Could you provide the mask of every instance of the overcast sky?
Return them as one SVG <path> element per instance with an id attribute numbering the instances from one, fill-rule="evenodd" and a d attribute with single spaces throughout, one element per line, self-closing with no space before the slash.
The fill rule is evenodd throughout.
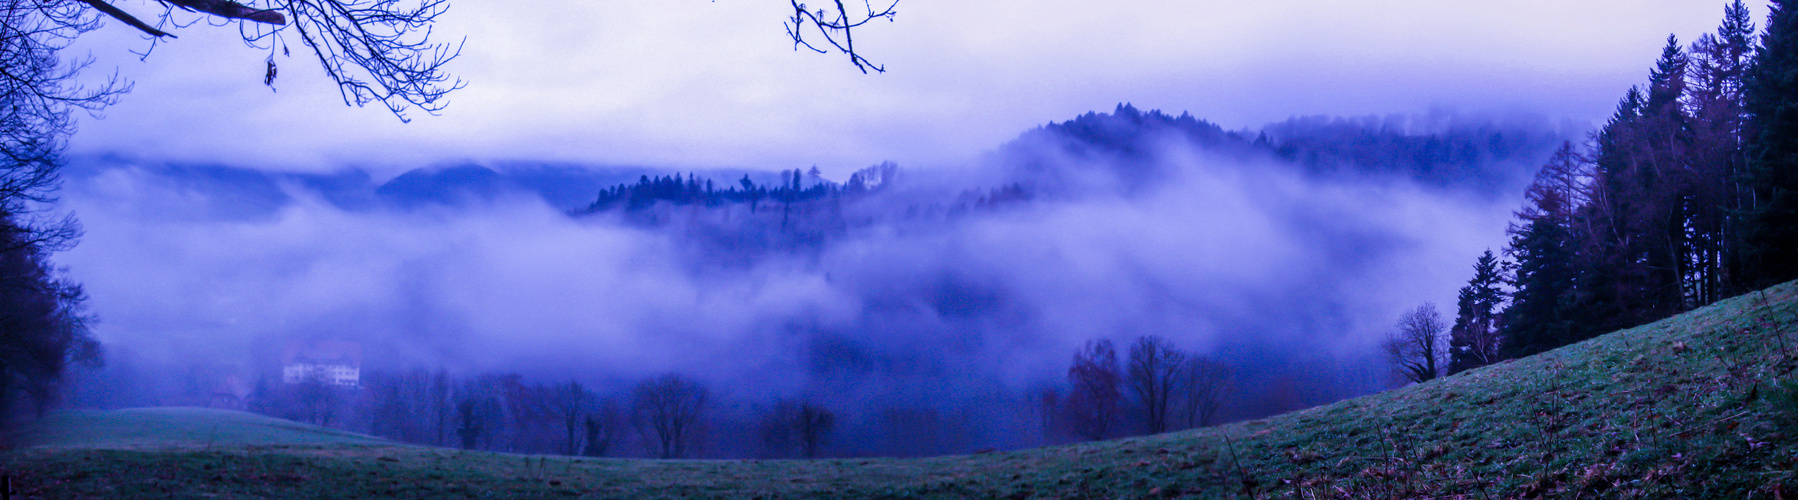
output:
<path id="1" fill-rule="evenodd" d="M 1607 115 L 1625 88 L 1642 80 L 1669 32 L 1686 41 L 1715 28 L 1723 2 L 1640 0 L 1443 2 L 1438 0 L 1094 1 L 1054 0 L 902 0 L 895 23 L 878 22 L 858 32 L 858 47 L 889 72 L 863 76 L 841 56 L 794 52 L 781 27 L 787 5 L 773 0 L 510 2 L 457 1 L 435 29 L 443 41 L 466 35 L 466 49 L 450 70 L 469 82 L 441 115 L 403 124 L 380 108 L 345 108 L 306 52 L 283 58 L 276 93 L 261 84 L 264 51 L 243 47 L 235 29 L 192 25 L 143 61 L 126 52 L 148 44 L 117 23 L 83 38 L 74 50 L 96 56 L 95 76 L 115 68 L 137 88 L 102 119 L 84 119 L 71 147 L 76 154 L 119 152 L 143 160 L 209 161 L 286 170 L 321 170 L 356 164 L 389 174 L 422 164 L 469 159 L 535 159 L 677 166 L 738 166 L 773 169 L 817 165 L 834 176 L 889 159 L 910 167 L 953 164 L 995 146 L 1028 128 L 1128 101 L 1144 109 L 1187 111 L 1232 129 L 1255 127 L 1295 115 L 1421 113 L 1440 106 L 1467 112 L 1519 112 L 1597 122 Z M 119 1 L 125 10 L 154 13 L 151 1 Z"/>

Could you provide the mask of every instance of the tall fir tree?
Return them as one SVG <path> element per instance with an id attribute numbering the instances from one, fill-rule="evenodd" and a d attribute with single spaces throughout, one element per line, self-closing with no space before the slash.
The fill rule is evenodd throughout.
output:
<path id="1" fill-rule="evenodd" d="M 1627 325 L 1632 301 L 1641 279 L 1629 251 L 1635 244 L 1636 234 L 1628 224 L 1639 203 L 1627 181 L 1631 163 L 1634 126 L 1641 119 L 1645 99 L 1639 88 L 1632 86 L 1620 101 L 1614 115 L 1595 136 L 1591 159 L 1592 176 L 1588 188 L 1589 202 L 1578 209 L 1578 227 L 1575 265 L 1578 269 L 1576 300 L 1582 312 L 1577 321 L 1587 328 L 1606 331 Z"/>
<path id="2" fill-rule="evenodd" d="M 1748 9 L 1741 0 L 1736 0 L 1726 7 L 1722 22 L 1715 33 L 1702 35 L 1691 48 L 1690 91 L 1687 104 L 1693 122 L 1692 133 L 1693 151 L 1689 172 L 1692 182 L 1690 225 L 1693 264 L 1686 278 L 1688 292 L 1696 305 L 1709 304 L 1743 290 L 1741 249 L 1744 210 L 1750 206 L 1750 191 L 1745 189 L 1746 161 L 1743 149 L 1748 130 L 1743 99 L 1743 79 L 1753 51 L 1755 28 Z"/>
<path id="3" fill-rule="evenodd" d="M 1505 294 L 1500 287 L 1503 281 L 1502 265 L 1494 254 L 1489 250 L 1481 254 L 1474 267 L 1475 273 L 1467 285 L 1460 290 L 1457 303 L 1457 317 L 1450 333 L 1448 374 L 1452 374 L 1490 364 L 1499 360 L 1501 343 L 1499 333 L 1501 326 L 1500 307 L 1505 299 Z"/>
<path id="4" fill-rule="evenodd" d="M 1745 232 L 1745 256 L 1756 284 L 1764 285 L 1798 278 L 1798 0 L 1772 0 L 1763 36 L 1744 79 L 1744 102 L 1753 134 L 1747 144 L 1750 181 L 1755 203 Z"/>
<path id="5" fill-rule="evenodd" d="M 1535 180 L 1526 192 L 1527 207 L 1516 214 L 1520 222 L 1510 226 L 1511 244 L 1505 251 L 1514 263 L 1510 301 L 1501 316 L 1505 319 L 1501 332 L 1501 354 L 1506 357 L 1527 356 L 1576 341 L 1586 336 L 1574 321 L 1574 277 L 1573 206 L 1580 198 L 1582 174 L 1580 159 L 1566 143 L 1538 173 Z"/>

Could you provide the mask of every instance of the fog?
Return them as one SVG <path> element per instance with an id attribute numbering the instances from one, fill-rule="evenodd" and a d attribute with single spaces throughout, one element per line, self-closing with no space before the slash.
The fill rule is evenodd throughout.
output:
<path id="1" fill-rule="evenodd" d="M 273 377 L 279 347 L 288 340 L 353 340 L 365 345 L 364 370 L 446 370 L 452 374 L 513 373 L 548 384 L 573 379 L 610 391 L 661 373 L 685 373 L 711 386 L 722 408 L 744 414 L 778 397 L 821 400 L 845 415 L 843 453 L 930 453 L 1042 444 L 1043 438 L 1019 409 L 1026 390 L 1064 384 L 1072 351 L 1089 339 L 1161 336 L 1186 350 L 1224 361 L 1237 369 L 1236 386 L 1223 411 L 1230 419 L 1260 416 L 1383 389 L 1392 382 L 1374 347 L 1405 309 L 1430 300 L 1449 313 L 1478 253 L 1499 248 L 1531 163 L 1481 164 L 1498 181 L 1480 186 L 1439 186 L 1392 173 L 1316 172 L 1270 155 L 1236 154 L 1169 136 L 1140 156 L 1072 153 L 1026 135 L 976 161 L 953 168 L 898 169 L 898 178 L 841 208 L 846 225 L 814 237 L 792 236 L 776 208 L 656 206 L 654 223 L 613 212 L 571 217 L 568 204 L 520 182 L 431 191 L 425 202 L 400 203 L 394 182 L 348 167 L 330 174 L 272 172 L 245 166 L 175 165 L 110 157 L 83 157 L 69 172 L 61 206 L 78 214 L 88 230 L 81 245 L 56 257 L 88 290 L 111 364 L 100 374 L 88 374 L 75 402 L 92 405 L 167 404 L 196 370 L 251 379 Z M 924 409 L 959 418 L 953 441 L 922 446 L 855 418 L 882 409 Z M 1014 183 L 1027 189 L 1028 200 L 971 206 L 967 199 Z M 646 170 L 560 166 L 610 184 Z M 503 178 L 526 179 L 529 165 L 487 165 Z M 697 173 L 729 186 L 745 171 Z M 409 175 L 458 171 L 440 166 Z"/>

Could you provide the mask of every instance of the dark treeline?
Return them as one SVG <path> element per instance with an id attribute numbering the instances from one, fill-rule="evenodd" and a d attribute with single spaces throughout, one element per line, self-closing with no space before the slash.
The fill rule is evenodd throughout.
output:
<path id="1" fill-rule="evenodd" d="M 321 376 L 287 384 L 265 376 L 244 399 L 244 409 L 280 418 L 352 430 L 407 443 L 505 452 L 591 456 L 667 458 L 808 458 L 838 456 L 910 456 L 973 452 L 997 447 L 1068 442 L 1158 433 L 1219 424 L 1233 388 L 1232 370 L 1226 363 L 1180 349 L 1164 337 L 1142 336 L 1121 352 L 1110 340 L 1095 339 L 1074 353 L 1063 384 L 1049 385 L 987 401 L 987 414 L 1007 414 L 1018 428 L 1003 442 L 968 434 L 980 416 L 947 412 L 930 404 L 848 405 L 817 397 L 723 396 L 698 379 L 676 373 L 595 387 L 575 381 L 544 383 L 513 373 L 458 376 L 430 370 L 365 371 L 356 385 L 335 384 Z"/>
<path id="2" fill-rule="evenodd" d="M 1155 434 L 1218 424 L 1221 410 L 1231 390 L 1232 371 L 1228 365 L 1208 357 L 1181 350 L 1170 341 L 1159 336 L 1142 336 L 1131 343 L 1125 356 L 1121 358 L 1114 343 L 1106 339 L 1090 340 L 1074 354 L 1068 370 L 1066 388 L 1049 387 L 1038 389 L 1032 398 L 1037 405 L 1037 416 L 1047 442 L 1065 442 L 1072 439 L 1095 440 L 1134 435 Z"/>
<path id="3" fill-rule="evenodd" d="M 318 378 L 290 384 L 264 380 L 246 397 L 249 410 L 281 418 L 357 431 L 409 443 L 504 452 L 614 457 L 677 458 L 807 458 L 833 456 L 910 456 L 977 451 L 974 444 L 960 431 L 976 425 L 969 416 L 943 412 L 931 406 L 882 405 L 851 412 L 839 405 L 808 397 L 725 397 L 697 378 L 672 373 L 637 381 L 597 387 L 574 381 L 544 384 L 513 373 L 455 376 L 442 371 L 368 371 L 357 386 L 334 385 Z M 1007 401 L 1022 422 L 1035 408 L 1020 396 Z"/>
<path id="4" fill-rule="evenodd" d="M 1092 188 L 1075 179 L 1094 169 L 1109 170 L 1127 194 L 1159 186 L 1176 163 L 1167 158 L 1174 145 L 1237 161 L 1265 160 L 1272 164 L 1291 165 L 1316 175 L 1394 176 L 1437 187 L 1493 192 L 1564 140 L 1562 132 L 1530 124 L 1504 124 L 1455 116 L 1360 118 L 1305 117 L 1268 125 L 1258 132 L 1232 131 L 1185 113 L 1177 116 L 1120 103 L 1112 113 L 1089 112 L 1068 121 L 1039 126 L 1001 147 L 993 158 L 1007 174 L 987 181 L 991 187 L 958 187 L 937 195 L 871 202 L 900 179 L 899 167 L 889 162 L 857 171 L 841 184 L 825 179 L 816 167 L 781 171 L 775 182 L 759 184 L 746 175 L 732 182 L 689 174 L 643 175 L 634 183 L 618 184 L 601 190 L 589 205 L 569 212 L 576 217 L 618 213 L 625 221 L 646 225 L 689 224 L 689 232 L 740 251 L 748 243 L 778 246 L 796 241 L 813 245 L 855 227 L 923 216 L 955 216 L 1027 201 L 1075 195 Z"/>
<path id="5" fill-rule="evenodd" d="M 643 175 L 636 184 L 622 184 L 601 190 L 594 202 L 580 212 L 589 213 L 617 209 L 628 211 L 640 211 L 658 204 L 719 206 L 730 203 L 748 203 L 754 208 L 764 202 L 786 204 L 816 200 L 829 196 L 867 191 L 866 183 L 862 179 L 869 174 L 858 173 L 847 183 L 840 186 L 824 180 L 817 168 L 813 167 L 808 173 L 797 170 L 780 172 L 780 181 L 774 185 L 757 185 L 747 174 L 735 184 L 721 188 L 708 179 L 698 179 L 690 172 L 684 179 L 677 175 L 654 177 Z"/>
<path id="6" fill-rule="evenodd" d="M 1154 110 L 1145 112 L 1123 103 L 1110 114 L 1090 112 L 1065 122 L 1050 124 L 1028 132 L 1004 148 L 1005 156 L 1029 177 L 1052 177 L 1056 166 L 1068 158 L 1081 165 L 1110 164 L 1130 187 L 1152 186 L 1160 177 L 1169 143 L 1188 145 L 1206 153 L 1234 160 L 1269 159 L 1296 165 L 1313 174 L 1386 175 L 1403 177 L 1428 185 L 1495 192 L 1523 166 L 1537 161 L 1563 139 L 1563 132 L 1534 124 L 1503 124 L 1484 119 L 1467 119 L 1452 115 L 1412 117 L 1298 117 L 1264 126 L 1260 131 L 1228 131 L 1215 124 L 1184 113 L 1176 117 Z M 1115 162 L 1095 161 L 1105 159 L 1123 159 Z"/>
<path id="7" fill-rule="evenodd" d="M 524 453 L 673 458 L 731 456 L 794 456 L 791 448 L 744 448 L 728 431 L 743 428 L 732 408 L 718 406 L 702 383 L 681 375 L 666 375 L 613 391 L 593 390 L 574 380 L 554 385 L 531 381 L 516 373 L 454 376 L 442 371 L 367 371 L 357 386 L 336 385 L 315 377 L 294 384 L 263 380 L 245 399 L 249 410 L 281 418 L 358 431 L 404 442 L 436 446 Z M 814 446 L 828 434 L 828 430 L 812 430 Z M 828 412 L 808 404 L 816 428 L 817 413 Z"/>
<path id="8" fill-rule="evenodd" d="M 1798 14 L 1787 1 L 1774 1 L 1765 33 L 1757 37 L 1747 8 L 1739 0 L 1727 6 L 1720 28 L 1686 46 L 1670 35 L 1644 86 L 1629 88 L 1611 119 L 1581 148 L 1565 143 L 1538 172 L 1509 231 L 1511 240 L 1501 259 L 1490 251 L 1478 258 L 1474 276 L 1460 292 L 1444 371 L 1450 374 L 1504 359 L 1530 355 L 1614 330 L 1644 324 L 1798 276 L 1798 232 L 1793 215 L 1798 204 L 1798 111 Z M 1399 358 L 1418 359 L 1421 352 Z"/>

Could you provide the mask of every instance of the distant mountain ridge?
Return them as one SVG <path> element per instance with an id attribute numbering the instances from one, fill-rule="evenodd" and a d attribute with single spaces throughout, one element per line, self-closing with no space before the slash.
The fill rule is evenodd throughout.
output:
<path id="1" fill-rule="evenodd" d="M 243 166 L 209 164 L 154 163 L 102 156 L 74 158 L 63 173 L 76 187 L 110 171 L 135 170 L 154 180 L 204 195 L 207 213 L 226 218 L 269 214 L 294 201 L 295 194 L 315 196 L 338 208 L 354 212 L 381 209 L 412 210 L 434 207 L 458 207 L 492 202 L 506 195 L 536 196 L 552 207 L 565 210 L 590 205 L 598 192 L 608 186 L 648 175 L 670 175 L 677 170 L 653 167 L 590 165 L 563 163 L 503 162 L 487 165 L 464 163 L 413 169 L 384 182 L 377 182 L 366 170 L 351 167 L 328 173 L 267 171 Z M 774 174 L 740 169 L 702 170 L 710 176 L 751 175 L 761 180 Z"/>

